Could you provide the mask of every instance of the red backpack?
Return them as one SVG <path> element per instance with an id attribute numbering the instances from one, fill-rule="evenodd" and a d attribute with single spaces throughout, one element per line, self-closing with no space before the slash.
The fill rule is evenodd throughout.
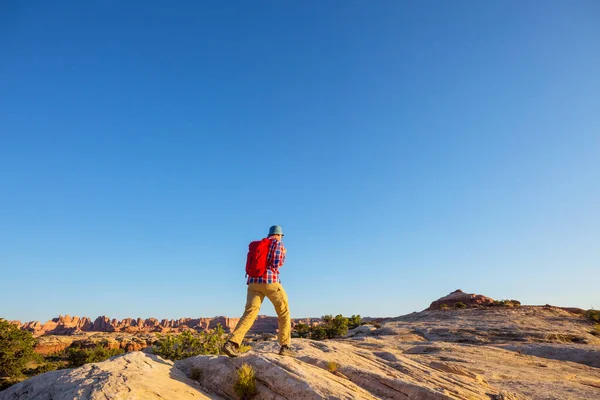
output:
<path id="1" fill-rule="evenodd" d="M 263 238 L 262 240 L 254 241 L 249 244 L 249 251 L 247 256 L 246 271 L 246 275 L 252 277 L 263 277 L 267 271 L 267 256 L 269 251 L 271 240 L 268 238 Z"/>

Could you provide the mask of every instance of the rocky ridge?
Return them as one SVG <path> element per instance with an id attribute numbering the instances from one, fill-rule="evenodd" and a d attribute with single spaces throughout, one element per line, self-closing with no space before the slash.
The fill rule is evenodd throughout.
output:
<path id="1" fill-rule="evenodd" d="M 194 318 L 166 319 L 159 320 L 154 318 L 142 319 L 127 318 L 122 320 L 112 319 L 106 316 L 97 317 L 94 321 L 87 317 L 62 315 L 44 323 L 33 321 L 23 323 L 19 321 L 11 321 L 21 329 L 29 331 L 35 336 L 50 335 L 66 335 L 79 334 L 83 332 L 113 332 L 136 333 L 167 332 L 179 332 L 190 329 L 199 331 L 213 329 L 220 324 L 226 332 L 233 330 L 239 321 L 239 318 L 232 318 L 221 316 L 210 318 Z M 277 330 L 277 317 L 259 315 L 250 333 L 271 333 Z M 321 319 L 315 318 L 293 319 L 293 324 L 300 323 L 314 324 Z"/>
<path id="2" fill-rule="evenodd" d="M 101 363 L 89 364 L 76 369 L 55 371 L 39 375 L 15 385 L 0 393 L 0 400 L 45 400 L 110 398 L 115 399 L 238 399 L 233 389 L 237 371 L 245 362 L 256 370 L 258 399 L 372 399 L 459 400 L 590 399 L 600 398 L 600 338 L 592 334 L 593 323 L 575 313 L 553 306 L 522 306 L 518 307 L 493 307 L 424 311 L 382 321 L 376 326 L 364 325 L 350 331 L 344 339 L 321 341 L 293 338 L 292 349 L 297 352 L 297 357 L 282 357 L 277 354 L 278 346 L 275 340 L 250 343 L 252 350 L 234 359 L 223 356 L 195 356 L 174 363 L 151 354 L 150 349 L 128 353 Z"/>

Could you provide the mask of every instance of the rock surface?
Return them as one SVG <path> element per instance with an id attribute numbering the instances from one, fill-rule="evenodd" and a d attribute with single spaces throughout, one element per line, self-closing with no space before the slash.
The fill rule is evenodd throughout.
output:
<path id="1" fill-rule="evenodd" d="M 297 357 L 282 357 L 277 354 L 278 346 L 275 341 L 251 342 L 252 350 L 235 359 L 222 356 L 197 356 L 173 363 L 156 356 L 138 352 L 129 353 L 102 363 L 91 364 L 75 369 L 49 372 L 15 385 L 0 393 L 0 400 L 69 399 L 151 399 L 160 397 L 164 399 L 211 398 L 238 399 L 233 390 L 237 370 L 246 362 L 256 370 L 258 395 L 255 399 L 468 399 L 503 400 L 600 399 L 600 339 L 590 333 L 594 324 L 577 314 L 557 307 L 535 306 L 516 307 L 491 307 L 415 313 L 381 322 L 380 327 L 368 326 L 355 329 L 344 339 L 324 341 L 293 339 L 292 347 L 297 353 Z M 335 363 L 338 369 L 333 373 L 328 371 L 328 363 Z"/>
<path id="2" fill-rule="evenodd" d="M 156 356 L 139 352 L 133 352 L 99 363 L 87 364 L 79 368 L 73 369 L 54 371 L 39 375 L 15 385 L 0 393 L 0 400 L 33 399 L 37 400 L 112 399 L 116 400 L 141 399 L 217 399 L 221 397 L 209 393 L 199 387 L 197 383 L 189 378 L 171 362 Z"/>
<path id="3" fill-rule="evenodd" d="M 466 293 L 459 289 L 431 303 L 430 307 L 425 310 L 426 311 L 439 310 L 443 303 L 450 308 L 454 308 L 458 302 L 465 304 L 468 307 L 489 306 L 494 304 L 494 300 L 491 298 L 482 295 Z"/>

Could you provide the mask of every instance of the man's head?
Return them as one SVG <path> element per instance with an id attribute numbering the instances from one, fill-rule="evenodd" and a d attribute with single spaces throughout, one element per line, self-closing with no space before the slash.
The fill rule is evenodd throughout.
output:
<path id="1" fill-rule="evenodd" d="M 270 227 L 268 236 L 271 238 L 272 237 L 276 238 L 276 239 L 280 240 L 282 239 L 284 235 L 283 232 L 282 227 L 278 225 L 275 225 Z"/>

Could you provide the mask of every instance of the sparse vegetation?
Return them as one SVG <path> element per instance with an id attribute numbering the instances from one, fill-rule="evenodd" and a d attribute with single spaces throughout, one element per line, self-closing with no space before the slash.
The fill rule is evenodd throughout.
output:
<path id="1" fill-rule="evenodd" d="M 0 391 L 4 390 L 17 383 L 21 380 L 18 379 L 8 378 L 0 378 Z"/>
<path id="2" fill-rule="evenodd" d="M 11 326 L 1 325 L 0 331 L 0 368 L 3 372 L 0 376 L 0 391 L 24 379 L 55 370 L 71 367 L 78 367 L 87 363 L 100 362 L 125 352 L 119 348 L 109 348 L 107 341 L 87 347 L 83 342 L 74 342 L 67 348 L 61 351 L 43 356 L 38 354 L 33 350 L 35 341 L 30 332 L 19 330 L 15 332 L 16 325 Z M 11 348 L 8 352 L 6 348 Z"/>
<path id="3" fill-rule="evenodd" d="M 226 335 L 220 323 L 216 328 L 207 332 L 202 332 L 198 333 L 190 331 L 186 331 L 178 335 L 171 334 L 159 335 L 159 339 L 153 347 L 154 353 L 164 358 L 175 361 L 197 355 L 214 354 L 220 354 L 220 350 L 226 339 Z"/>
<path id="4" fill-rule="evenodd" d="M 235 383 L 233 388 L 236 394 L 243 400 L 250 399 L 257 394 L 256 385 L 256 378 L 254 369 L 249 364 L 245 363 L 237 370 L 238 376 Z"/>
<path id="5" fill-rule="evenodd" d="M 240 353 L 245 353 L 253 349 L 251 348 L 253 347 L 246 345 L 243 344 L 239 346 L 238 351 Z"/>
<path id="6" fill-rule="evenodd" d="M 348 320 L 348 327 L 349 329 L 353 329 L 361 325 L 362 325 L 362 319 L 360 315 L 352 315 Z"/>
<path id="7" fill-rule="evenodd" d="M 332 361 L 328 361 L 326 367 L 327 365 L 327 370 L 332 373 L 333 373 L 337 372 L 338 368 L 339 367 L 337 363 Z"/>
<path id="8" fill-rule="evenodd" d="M 586 311 L 585 316 L 588 319 L 594 322 L 596 322 L 600 323 L 600 310 L 597 310 L 591 309 Z"/>
<path id="9" fill-rule="evenodd" d="M 442 311 L 444 311 L 449 310 L 449 306 L 448 305 L 444 303 L 445 304 L 441 304 L 439 309 Z"/>
<path id="10" fill-rule="evenodd" d="M 463 309 L 468 307 L 464 304 L 465 303 L 460 302 L 458 302 L 455 304 L 455 308 L 459 309 Z"/>
<path id="11" fill-rule="evenodd" d="M 309 338 L 315 340 L 329 339 L 344 336 L 348 331 L 350 327 L 354 328 L 362 324 L 362 318 L 358 315 L 354 315 L 350 318 L 345 317 L 341 314 L 334 317 L 331 315 L 326 315 L 321 317 L 323 323 L 312 326 L 300 323 L 294 327 L 294 332 L 298 337 L 305 338 Z"/>
<path id="12" fill-rule="evenodd" d="M 294 332 L 298 337 L 303 338 L 307 338 L 310 336 L 311 332 L 311 328 L 309 325 L 302 323 L 297 323 L 294 328 Z"/>
<path id="13" fill-rule="evenodd" d="M 590 332 L 592 335 L 600 337 L 600 324 L 596 324 L 592 330 Z"/>
<path id="14" fill-rule="evenodd" d="M 119 348 L 110 348 L 104 343 L 99 344 L 91 348 L 83 348 L 79 343 L 75 342 L 66 350 L 66 359 L 68 362 L 68 367 L 73 368 L 81 366 L 85 364 L 104 361 L 110 358 L 124 353 L 124 350 Z"/>
<path id="15" fill-rule="evenodd" d="M 29 363 L 39 359 L 37 355 L 34 351 L 35 339 L 31 333 L 20 329 L 19 327 L 9 322 L 4 319 L 0 318 L 0 377 L 9 377 L 9 381 L 23 376 L 23 372 Z"/>
<path id="16" fill-rule="evenodd" d="M 30 368 L 24 371 L 25 375 L 29 376 L 33 376 L 52 371 L 59 369 L 66 368 L 66 363 L 47 361 L 42 364 L 34 368 Z"/>
<path id="17" fill-rule="evenodd" d="M 517 307 L 521 305 L 520 301 L 516 300 L 495 300 L 493 306 L 510 307 Z"/>

